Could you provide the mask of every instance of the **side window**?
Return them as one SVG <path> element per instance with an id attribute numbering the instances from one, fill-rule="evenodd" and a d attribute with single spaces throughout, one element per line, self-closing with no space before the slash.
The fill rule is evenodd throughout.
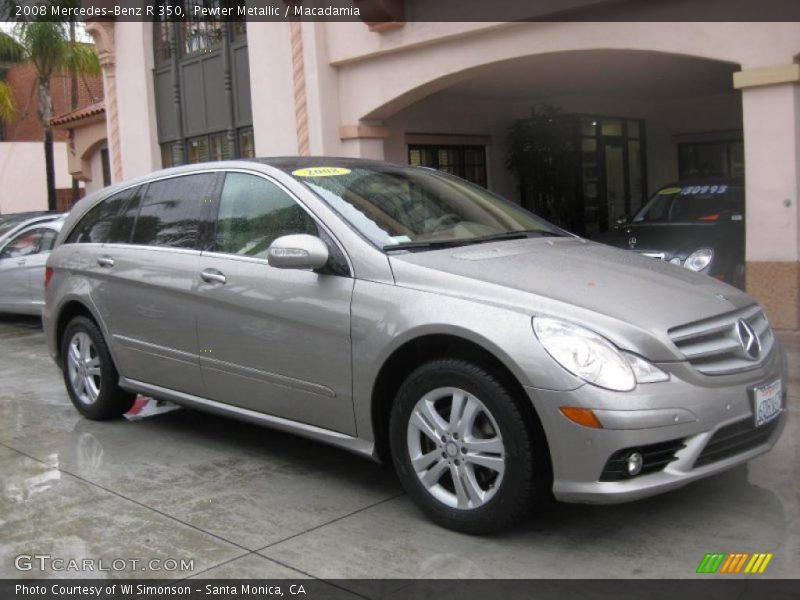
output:
<path id="1" fill-rule="evenodd" d="M 257 176 L 239 173 L 229 173 L 226 177 L 220 201 L 220 206 L 216 226 L 214 250 L 219 252 L 265 258 L 270 245 L 275 239 L 284 235 L 305 233 L 318 236 L 318 229 L 314 220 L 295 200 L 274 183 Z"/>
<path id="2" fill-rule="evenodd" d="M 139 208 L 141 202 L 144 185 L 134 191 L 133 196 L 128 202 L 122 213 L 118 215 L 111 226 L 108 241 L 110 243 L 130 243 Z"/>
<path id="3" fill-rule="evenodd" d="M 65 240 L 65 243 L 104 243 L 108 241 L 109 235 L 113 222 L 124 206 L 130 194 L 130 190 L 125 190 L 102 201 L 89 210 Z"/>
<path id="4" fill-rule="evenodd" d="M 26 231 L 18 235 L 7 244 L 0 253 L 0 258 L 19 258 L 35 254 L 39 252 L 40 242 L 42 233 L 47 230 L 37 229 Z"/>
<path id="5" fill-rule="evenodd" d="M 133 244 L 174 247 L 179 248 L 196 248 L 200 229 L 208 207 L 207 198 L 216 175 L 212 173 L 195 175 L 181 176 L 154 182 L 149 185 L 141 204 L 133 235 Z"/>

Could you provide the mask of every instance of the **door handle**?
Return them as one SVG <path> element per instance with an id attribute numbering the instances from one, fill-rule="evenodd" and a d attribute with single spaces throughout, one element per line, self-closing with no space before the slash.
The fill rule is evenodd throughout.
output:
<path id="1" fill-rule="evenodd" d="M 114 258 L 112 258 L 108 256 L 102 256 L 97 259 L 97 263 L 101 266 L 104 267 L 113 267 L 115 263 L 113 259 Z"/>
<path id="2" fill-rule="evenodd" d="M 206 269 L 200 273 L 200 277 L 206 282 L 215 282 L 225 284 L 227 280 L 225 275 L 221 272 L 215 269 Z"/>

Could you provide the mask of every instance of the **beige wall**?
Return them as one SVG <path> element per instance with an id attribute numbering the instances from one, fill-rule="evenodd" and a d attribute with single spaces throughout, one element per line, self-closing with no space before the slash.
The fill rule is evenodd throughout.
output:
<path id="1" fill-rule="evenodd" d="M 517 199 L 516 183 L 505 165 L 508 130 L 515 116 L 523 117 L 525 113 L 513 114 L 514 108 L 506 102 L 494 100 L 458 97 L 442 92 L 425 99 L 403 110 L 385 121 L 390 133 L 384 144 L 386 161 L 405 164 L 408 160 L 405 134 L 418 133 L 452 135 L 474 135 L 487 136 L 491 139 L 487 147 L 487 176 L 490 189 L 511 199 Z"/>
<path id="2" fill-rule="evenodd" d="M 89 164 L 89 172 L 91 180 L 85 182 L 86 195 L 90 194 L 103 188 L 103 174 L 102 167 L 101 150 L 106 146 L 102 146 L 91 153 L 88 160 Z"/>
<path id="3" fill-rule="evenodd" d="M 402 30 L 385 34 L 384 47 L 377 53 L 366 55 L 351 50 L 339 63 L 340 95 L 343 122 L 350 123 L 362 118 L 384 118 L 408 104 L 470 76 L 470 70 L 518 57 L 581 50 L 633 50 L 685 55 L 740 64 L 746 67 L 790 62 L 799 51 L 800 23 L 538 23 L 510 24 L 497 27 L 475 27 L 471 31 L 444 37 L 435 43 L 389 41 L 411 39 L 420 25 L 434 25 L 412 23 Z M 337 25 L 331 24 L 331 56 L 342 55 L 337 43 Z M 348 46 L 355 47 L 357 39 L 372 35 L 365 30 L 359 37 L 354 31 Z M 360 48 L 366 50 L 375 43 L 364 41 Z"/>
<path id="4" fill-rule="evenodd" d="M 44 147 L 42 142 L 1 142 L 0 147 L 0 214 L 40 210 L 47 210 L 47 194 Z M 63 142 L 54 142 L 54 158 L 56 179 L 55 183 L 57 188 L 70 188 L 72 183 L 67 164 L 67 144 Z"/>

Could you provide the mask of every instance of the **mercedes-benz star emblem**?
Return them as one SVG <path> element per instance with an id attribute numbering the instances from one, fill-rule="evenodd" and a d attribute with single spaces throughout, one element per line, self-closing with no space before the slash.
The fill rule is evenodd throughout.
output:
<path id="1" fill-rule="evenodd" d="M 748 322 L 742 319 L 739 319 L 736 325 L 736 329 L 739 341 L 746 356 L 752 360 L 756 360 L 759 356 L 761 351 L 761 345 L 756 333 Z"/>
<path id="2" fill-rule="evenodd" d="M 637 238 L 635 237 L 631 237 L 629 240 L 629 244 L 631 247 L 635 246 L 637 242 Z"/>

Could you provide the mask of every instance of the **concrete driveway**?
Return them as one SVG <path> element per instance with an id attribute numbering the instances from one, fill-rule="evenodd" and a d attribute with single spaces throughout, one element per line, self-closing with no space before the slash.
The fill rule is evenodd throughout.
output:
<path id="1" fill-rule="evenodd" d="M 782 337 L 790 353 L 791 384 L 787 428 L 773 452 L 727 473 L 653 499 L 609 507 L 559 505 L 506 534 L 480 538 L 449 532 L 428 522 L 406 497 L 390 469 L 329 447 L 285 434 L 183 409 L 134 421 L 91 422 L 80 417 L 70 404 L 58 370 L 47 354 L 41 330 L 36 319 L 0 316 L 0 577 L 68 577 L 337 578 L 563 578 L 692 577 L 706 552 L 774 552 L 765 577 L 795 577 L 800 560 L 800 381 L 800 335 Z M 91 573 L 37 568 L 20 572 L 14 565 L 17 555 L 45 555 L 66 559 L 125 560 L 122 569 Z M 129 559 L 192 560 L 191 568 L 141 571 L 141 563 L 132 566 Z"/>

